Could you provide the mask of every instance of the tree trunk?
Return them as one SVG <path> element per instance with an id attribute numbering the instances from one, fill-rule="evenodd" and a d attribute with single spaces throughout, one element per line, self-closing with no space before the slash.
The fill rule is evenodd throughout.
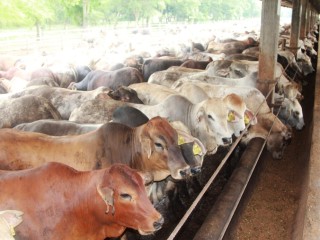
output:
<path id="1" fill-rule="evenodd" d="M 83 0 L 83 26 L 85 29 L 88 25 L 89 11 L 90 0 Z"/>

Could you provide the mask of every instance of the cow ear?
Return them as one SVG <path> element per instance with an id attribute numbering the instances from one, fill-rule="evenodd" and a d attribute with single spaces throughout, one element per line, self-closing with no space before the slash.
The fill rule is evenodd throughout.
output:
<path id="1" fill-rule="evenodd" d="M 246 125 L 250 123 L 252 125 L 258 124 L 257 123 L 257 119 L 254 114 L 251 110 L 247 109 L 245 112 L 244 116 L 244 120 Z"/>
<path id="2" fill-rule="evenodd" d="M 146 137 L 144 137 L 141 142 L 142 144 L 142 149 L 144 153 L 147 153 L 148 160 L 150 157 L 152 152 L 151 139 L 150 139 Z"/>
<path id="3" fill-rule="evenodd" d="M 114 91 L 110 91 L 106 93 L 108 94 L 107 95 L 113 99 L 115 100 L 119 100 L 120 98 L 120 97 L 117 93 L 119 92 Z"/>
<path id="4" fill-rule="evenodd" d="M 2 216 L 11 227 L 16 227 L 18 225 L 23 221 L 22 216 L 24 213 L 20 211 L 16 210 L 5 210 L 0 212 L 0 219 Z"/>
<path id="5" fill-rule="evenodd" d="M 204 119 L 205 115 L 205 112 L 202 106 L 197 113 L 197 121 L 200 122 Z"/>
<path id="6" fill-rule="evenodd" d="M 150 172 L 139 172 L 141 171 L 138 172 L 139 174 L 142 178 L 144 182 L 145 187 L 146 186 L 150 184 L 154 181 L 154 177 L 152 173 Z"/>
<path id="7" fill-rule="evenodd" d="M 102 198 L 103 200 L 107 205 L 107 209 L 106 213 L 110 212 L 109 211 L 109 206 L 113 207 L 112 208 L 112 214 L 114 214 L 114 192 L 111 188 L 107 187 L 105 187 L 97 186 L 97 190 L 99 194 Z"/>

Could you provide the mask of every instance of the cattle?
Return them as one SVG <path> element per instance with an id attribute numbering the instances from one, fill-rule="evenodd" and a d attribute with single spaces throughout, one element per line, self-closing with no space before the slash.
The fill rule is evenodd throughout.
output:
<path id="1" fill-rule="evenodd" d="M 206 69 L 207 65 L 212 61 L 197 61 L 190 59 L 188 60 L 187 60 L 179 66 L 183 67 L 195 69 L 202 69 L 202 70 Z"/>
<path id="2" fill-rule="evenodd" d="M 118 237 L 128 228 L 137 229 L 141 235 L 151 234 L 160 229 L 164 221 L 162 216 L 152 205 L 147 197 L 143 180 L 148 176 L 137 172 L 124 165 L 116 164 L 108 168 L 82 172 L 62 163 L 52 162 L 35 168 L 18 171 L 0 171 L 0 186 L 1 190 L 0 203 L 0 209 L 19 209 L 24 212 L 24 222 L 15 228 L 17 239 L 102 239 L 109 237 Z"/>
<path id="3" fill-rule="evenodd" d="M 59 83 L 57 75 L 50 69 L 49 68 L 41 67 L 43 68 L 39 68 L 32 71 L 31 74 L 30 80 L 33 81 L 51 81 L 55 82 L 57 86 L 59 86 L 58 81 Z"/>
<path id="4" fill-rule="evenodd" d="M 188 77 L 194 75 L 195 73 L 199 73 L 203 74 L 205 70 L 187 68 L 179 66 L 180 67 L 171 67 L 166 70 L 156 72 L 151 75 L 148 80 L 148 83 L 152 83 L 162 85 L 169 86 L 169 87 L 177 80 L 181 78 Z"/>
<path id="5" fill-rule="evenodd" d="M 196 87 L 191 96 L 187 92 L 186 94 L 180 91 L 179 93 L 173 89 L 160 85 L 148 83 L 140 83 L 136 84 L 130 85 L 130 87 L 136 90 L 140 98 L 145 104 L 152 105 L 158 104 L 165 100 L 168 96 L 175 95 L 182 95 L 187 98 L 194 104 L 200 103 L 200 102 L 208 99 L 208 95 L 200 89 L 198 92 Z M 246 104 L 244 102 L 240 97 L 235 94 L 231 94 L 227 97 L 225 102 L 227 105 L 226 111 L 228 111 L 228 124 L 235 136 L 239 136 L 241 132 L 245 129 L 245 124 L 244 120 L 245 116 L 252 115 L 251 111 L 246 108 Z"/>
<path id="6" fill-rule="evenodd" d="M 125 101 L 141 102 L 136 95 L 132 90 L 126 90 L 126 88 L 121 87 L 114 91 L 110 92 L 110 89 L 104 87 L 100 87 L 94 90 L 90 91 L 78 91 L 57 87 L 53 88 L 46 86 L 38 86 L 36 87 L 30 87 L 20 92 L 14 94 L 12 97 L 19 97 L 30 94 L 47 98 L 58 111 L 61 115 L 62 119 L 67 120 L 70 118 L 71 112 L 85 102 L 96 98 L 109 99 L 113 97 L 120 100 Z"/>
<path id="7" fill-rule="evenodd" d="M 252 37 L 249 37 L 245 40 L 237 40 L 231 39 L 227 41 L 223 42 L 219 42 L 211 41 L 209 42 L 206 50 L 207 52 L 216 53 L 224 53 L 227 55 L 231 54 L 240 53 L 244 50 L 250 47 L 253 47 L 258 45 L 258 42 L 253 39 Z"/>
<path id="8" fill-rule="evenodd" d="M 61 119 L 61 115 L 57 110 L 51 103 L 51 102 L 44 98 L 37 96 L 29 95 L 18 98 L 6 99 L 0 99 L 0 128 L 11 128 L 21 123 L 31 122 L 36 120 L 43 119 Z"/>
<path id="9" fill-rule="evenodd" d="M 80 74 L 85 74 L 89 72 L 90 70 L 91 69 L 86 66 L 79 66 L 79 68 L 74 67 L 68 64 L 56 63 L 55 63 L 47 68 L 53 73 L 56 82 L 58 83 L 59 87 L 66 88 L 70 85 L 71 82 L 76 82 L 84 76 L 78 75 L 78 70 L 82 73 Z"/>
<path id="10" fill-rule="evenodd" d="M 68 87 L 69 89 L 86 90 L 93 90 L 101 86 L 111 88 L 109 89 L 115 90 L 121 86 L 127 86 L 131 84 L 139 82 L 143 82 L 143 78 L 141 73 L 137 69 L 130 67 L 127 67 L 112 71 L 96 70 L 89 72 L 85 78 L 81 82 L 75 83 L 76 82 L 71 83 Z"/>
<path id="11" fill-rule="evenodd" d="M 169 119 L 169 121 L 180 121 L 186 125 L 190 130 L 192 135 L 198 138 L 205 146 L 209 153 L 215 153 L 217 149 L 217 146 L 224 146 L 232 143 L 232 133 L 228 127 L 227 120 L 228 112 L 228 108 L 226 103 L 227 99 L 212 98 L 193 105 L 187 98 L 177 95 L 173 95 L 168 97 L 160 103 L 155 105 L 128 104 L 140 110 L 150 118 L 158 115 Z"/>
<path id="12" fill-rule="evenodd" d="M 296 99 L 289 99 L 282 96 L 278 94 L 275 94 L 275 98 L 276 106 L 275 111 L 277 112 L 278 108 L 280 108 L 279 114 L 278 116 L 281 121 L 285 124 L 297 129 L 298 130 L 302 130 L 305 124 L 304 122 L 303 111 L 301 106 L 298 100 Z"/>
<path id="13" fill-rule="evenodd" d="M 214 154 L 217 150 L 218 145 L 226 145 L 231 144 L 232 140 L 231 135 L 233 134 L 228 127 L 227 121 L 228 109 L 223 99 L 209 99 L 197 104 L 193 104 L 183 96 L 175 95 L 167 98 L 161 103 L 152 106 L 132 103 L 125 103 L 111 100 L 105 101 L 98 99 L 91 100 L 84 103 L 78 108 L 74 110 L 70 116 L 69 120 L 81 123 L 102 123 L 111 120 L 113 112 L 117 107 L 128 105 L 138 109 L 150 118 L 157 116 L 161 116 L 166 118 L 170 121 L 182 121 L 190 130 L 192 135 L 200 140 L 204 145 L 209 153 Z"/>
<path id="14" fill-rule="evenodd" d="M 162 180 L 170 175 L 176 179 L 181 179 L 185 177 L 189 174 L 190 168 L 185 162 L 178 144 L 178 138 L 177 133 L 165 119 L 159 117 L 155 117 L 139 127 L 133 128 L 117 123 L 106 123 L 96 130 L 81 135 L 55 136 L 51 136 L 39 133 L 18 131 L 17 129 L 0 129 L 0 169 L 9 169 L 13 170 L 24 169 L 39 166 L 46 162 L 55 161 L 64 163 L 78 170 L 89 170 L 107 167 L 118 161 L 127 164 L 131 167 L 143 171 L 151 171 L 156 181 Z"/>
<path id="15" fill-rule="evenodd" d="M 257 123 L 250 127 L 242 140 L 246 144 L 251 138 L 256 137 L 267 138 L 269 130 L 273 126 L 270 136 L 267 141 L 267 147 L 275 159 L 279 159 L 283 157 L 283 152 L 286 146 L 290 141 L 292 136 L 292 132 L 291 128 L 283 124 L 271 111 L 265 100 L 265 98 L 261 92 L 255 88 L 251 87 L 234 87 L 226 85 L 216 85 L 196 81 L 192 82 L 186 82 L 176 87 L 177 91 L 185 91 L 184 94 L 188 94 L 188 96 L 196 97 L 197 88 L 204 91 L 209 97 L 223 97 L 229 94 L 234 93 L 242 97 L 246 104 L 247 108 L 256 114 Z"/>
<path id="16" fill-rule="evenodd" d="M 200 172 L 203 160 L 206 150 L 204 146 L 199 139 L 192 136 L 190 131 L 182 122 L 178 121 L 174 121 L 169 124 L 177 131 L 178 135 L 178 143 L 181 149 L 183 155 L 186 162 L 191 168 L 191 174 L 194 175 Z M 117 108 L 114 112 L 112 117 L 112 121 L 121 123 L 131 127 L 136 127 L 146 122 L 150 119 L 139 110 L 133 107 L 129 106 L 123 106 Z"/>
<path id="17" fill-rule="evenodd" d="M 180 66 L 184 61 L 177 59 L 164 59 L 154 58 L 152 59 L 148 59 L 144 61 L 142 68 L 143 77 L 144 81 L 148 81 L 149 77 L 155 72 L 165 70 L 172 66 Z"/>
<path id="18" fill-rule="evenodd" d="M 178 142 L 185 160 L 191 168 L 191 174 L 193 177 L 198 175 L 201 171 L 203 160 L 206 153 L 206 150 L 202 143 L 196 138 L 192 137 L 190 131 L 185 125 L 178 121 L 169 123 L 178 131 Z M 113 116 L 113 122 L 119 122 L 125 124 L 129 126 L 135 126 L 134 124 L 140 125 L 144 121 L 148 121 L 148 118 L 140 111 L 132 107 L 128 106 L 124 106 L 116 109 Z M 155 182 L 151 185 L 148 186 L 148 195 L 153 204 L 156 204 L 164 198 L 167 194 L 169 190 L 172 190 L 176 187 L 174 182 L 168 178 L 163 181 L 159 182 Z M 184 180 L 188 181 L 186 182 L 192 181 L 192 178 L 188 178 Z M 172 199 L 169 200 L 172 201 Z"/>
<path id="19" fill-rule="evenodd" d="M 48 119 L 46 120 L 40 120 L 29 123 L 23 123 L 16 126 L 14 128 L 22 131 L 43 133 L 52 136 L 75 135 L 83 134 L 97 129 L 103 125 L 101 124 L 84 124 L 63 120 L 52 120 Z M 180 122 L 171 122 L 170 125 L 174 127 L 178 134 L 178 142 L 185 160 L 187 164 L 191 167 L 191 174 L 197 174 L 201 169 L 203 159 L 202 159 L 206 152 L 206 150 L 202 143 L 198 139 L 193 137 L 188 129 Z M 112 122 L 122 123 L 130 127 L 136 127 L 148 122 L 149 118 L 137 109 L 129 106 L 124 106 L 116 109 L 113 114 L 112 118 Z M 188 154 L 193 152 L 194 148 L 197 154 Z"/>
<path id="20" fill-rule="evenodd" d="M 16 210 L 3 210 L 5 211 L 0 211 L 0 235 L 2 240 L 14 240 L 15 233 L 15 229 L 14 228 L 20 224 L 23 220 L 22 218 L 23 212 Z"/>
<path id="21" fill-rule="evenodd" d="M 99 96 L 95 98 L 82 103 L 81 105 L 73 110 L 70 115 L 69 120 L 70 121 L 81 123 L 105 123 L 111 120 L 112 118 L 113 113 L 117 107 L 128 105 L 128 103 L 111 99 L 107 99 L 102 96 L 102 97 Z"/>
<path id="22" fill-rule="evenodd" d="M 115 90 L 112 90 L 107 93 L 112 99 L 120 101 L 138 103 L 143 103 L 139 97 L 138 96 L 136 91 L 126 86 L 121 86 Z"/>

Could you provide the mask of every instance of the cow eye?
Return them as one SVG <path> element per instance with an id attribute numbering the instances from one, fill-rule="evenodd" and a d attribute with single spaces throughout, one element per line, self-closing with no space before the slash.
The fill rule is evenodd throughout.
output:
<path id="1" fill-rule="evenodd" d="M 162 144 L 157 142 L 155 142 L 155 146 L 158 148 L 161 148 L 163 151 L 164 148 Z"/>
<path id="2" fill-rule="evenodd" d="M 297 111 L 296 111 L 293 113 L 297 116 L 299 116 L 299 112 Z"/>
<path id="3" fill-rule="evenodd" d="M 132 197 L 130 194 L 125 193 L 121 193 L 120 196 L 122 199 L 126 200 L 131 201 Z"/>
<path id="4" fill-rule="evenodd" d="M 209 113 L 208 118 L 214 121 L 214 119 Z"/>

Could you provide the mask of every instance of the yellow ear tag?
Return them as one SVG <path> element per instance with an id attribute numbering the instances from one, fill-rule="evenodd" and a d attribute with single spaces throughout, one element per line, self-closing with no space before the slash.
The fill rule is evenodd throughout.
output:
<path id="1" fill-rule="evenodd" d="M 193 151 L 194 155 L 201 155 L 202 151 L 200 147 L 197 143 L 194 143 L 193 147 Z"/>
<path id="2" fill-rule="evenodd" d="M 250 119 L 245 113 L 244 120 L 245 125 L 248 125 L 250 121 Z"/>
<path id="3" fill-rule="evenodd" d="M 10 224 L 10 234 L 13 236 L 15 236 L 15 232 L 14 227 L 13 228 Z"/>
<path id="4" fill-rule="evenodd" d="M 228 117 L 227 121 L 228 119 L 228 123 L 229 122 L 235 121 L 235 117 L 234 112 L 229 112 Z"/>
<path id="5" fill-rule="evenodd" d="M 185 143 L 185 140 L 182 136 L 178 135 L 178 145 L 181 145 Z"/>

